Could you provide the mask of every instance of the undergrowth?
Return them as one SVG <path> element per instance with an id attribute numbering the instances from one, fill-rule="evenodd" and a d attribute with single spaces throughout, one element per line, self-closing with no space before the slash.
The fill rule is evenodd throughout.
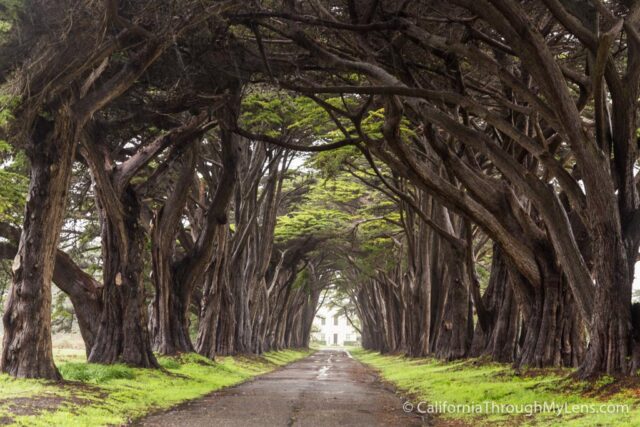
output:
<path id="1" fill-rule="evenodd" d="M 352 349 L 351 353 L 355 358 L 379 371 L 382 378 L 393 384 L 404 393 L 416 412 L 419 401 L 425 401 L 419 408 L 424 412 L 430 411 L 442 419 L 457 420 L 476 426 L 522 426 L 526 425 L 545 426 L 640 426 L 640 389 L 638 381 L 617 381 L 610 377 L 604 377 L 595 382 L 578 381 L 571 377 L 572 370 L 560 369 L 515 371 L 511 366 L 475 359 L 453 362 L 445 362 L 429 358 L 413 359 L 398 355 L 384 355 L 359 349 Z"/>
<path id="2" fill-rule="evenodd" d="M 15 379 L 5 375 L 0 375 L 0 424 L 32 426 L 88 426 L 121 425 L 141 417 L 150 412 L 170 407 L 185 401 L 197 398 L 219 389 L 237 384 L 308 355 L 310 351 L 300 350 L 289 350 L 267 353 L 258 357 L 220 357 L 215 362 L 196 354 L 188 354 L 175 357 L 159 357 L 160 370 L 134 368 L 124 365 L 102 365 L 85 363 L 83 351 L 66 351 L 56 354 L 57 365 L 65 380 L 62 384 L 38 380 Z"/>

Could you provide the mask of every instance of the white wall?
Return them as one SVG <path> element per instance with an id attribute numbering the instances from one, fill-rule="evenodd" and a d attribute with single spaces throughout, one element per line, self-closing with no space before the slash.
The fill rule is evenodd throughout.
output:
<path id="1" fill-rule="evenodd" d="M 313 321 L 313 328 L 312 341 L 324 341 L 328 345 L 344 345 L 345 341 L 350 342 L 359 341 L 360 337 L 356 330 L 351 326 L 346 317 L 342 314 L 338 315 L 338 311 L 325 306 L 321 306 Z M 337 326 L 335 323 L 335 316 L 337 316 Z"/>

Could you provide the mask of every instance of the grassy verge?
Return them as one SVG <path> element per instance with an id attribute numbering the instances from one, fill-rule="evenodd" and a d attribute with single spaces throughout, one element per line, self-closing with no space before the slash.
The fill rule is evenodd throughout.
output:
<path id="1" fill-rule="evenodd" d="M 240 383 L 257 375 L 269 372 L 278 367 L 307 356 L 310 352 L 299 350 L 290 350 L 267 353 L 260 357 L 221 357 L 215 363 L 194 353 L 177 358 L 161 357 L 159 360 L 165 371 L 132 368 L 124 365 L 98 365 L 85 363 L 83 352 L 76 350 L 57 351 L 57 364 L 65 380 L 62 384 L 51 383 L 46 381 L 13 379 L 6 375 L 0 375 L 0 424 L 38 426 L 62 425 L 67 426 L 88 426 L 121 425 L 155 410 L 167 408 L 188 400 L 200 397 L 218 389 Z"/>
<path id="2" fill-rule="evenodd" d="M 531 425 L 540 426 L 640 426 L 640 384 L 636 378 L 621 382 L 605 377 L 594 383 L 573 380 L 569 378 L 570 370 L 534 370 L 517 373 L 509 366 L 477 360 L 444 363 L 433 359 L 411 359 L 395 355 L 382 355 L 360 349 L 351 349 L 351 353 L 355 358 L 377 370 L 383 378 L 411 396 L 410 402 L 414 405 L 414 412 L 420 401 L 426 401 L 419 407 L 422 411 L 436 413 L 443 420 L 458 420 L 472 425 L 511 426 Z"/>

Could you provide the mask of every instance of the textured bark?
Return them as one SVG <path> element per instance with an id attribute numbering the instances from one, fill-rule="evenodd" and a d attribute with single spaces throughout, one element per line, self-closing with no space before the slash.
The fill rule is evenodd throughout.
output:
<path id="1" fill-rule="evenodd" d="M 26 205 L 24 223 L 17 254 L 12 267 L 13 279 L 3 318 L 4 336 L 0 370 L 16 377 L 60 379 L 60 375 L 53 362 L 51 336 L 51 285 L 55 264 L 55 256 L 65 209 L 67 189 L 70 181 L 73 158 L 76 150 L 75 125 L 66 112 L 61 111 L 54 125 L 39 118 L 28 152 L 31 163 L 29 194 Z"/>
<path id="2" fill-rule="evenodd" d="M 103 269 L 104 283 L 102 294 L 102 309 L 97 337 L 88 360 L 99 363 L 113 363 L 122 362 L 143 367 L 159 367 L 151 348 L 142 278 L 146 237 L 143 227 L 143 196 L 131 182 L 132 178 L 145 166 L 169 146 L 173 146 L 175 153 L 201 135 L 206 129 L 206 114 L 201 114 L 186 124 L 168 131 L 139 149 L 125 161 L 117 165 L 98 125 L 92 129 L 93 141 L 83 141 L 82 154 L 90 168 L 96 194 L 96 204 L 99 210 L 102 230 Z"/>
<path id="3" fill-rule="evenodd" d="M 196 285 L 205 279 L 207 270 L 214 261 L 219 271 L 208 276 L 201 300 L 201 307 L 197 351 L 212 358 L 215 354 L 218 311 L 220 300 L 220 286 L 216 281 L 225 279 L 228 274 L 221 257 L 226 258 L 226 237 L 221 240 L 226 231 L 228 205 L 234 191 L 239 147 L 237 139 L 230 130 L 234 127 L 238 116 L 239 100 L 239 88 L 235 86 L 235 95 L 229 104 L 219 110 L 222 169 L 219 174 L 214 193 L 206 213 L 202 217 L 203 224 L 198 224 L 199 232 L 193 244 L 179 260 L 173 262 L 171 258 L 178 233 L 180 216 L 187 199 L 184 193 L 180 194 L 174 191 L 164 208 L 157 216 L 153 236 L 154 279 L 156 286 L 156 294 L 153 306 L 151 327 L 154 334 L 154 344 L 159 351 L 164 354 L 193 351 L 188 329 L 188 311 L 191 304 L 191 296 Z M 192 166 L 184 169 L 178 181 L 178 188 L 184 187 L 190 179 Z"/>
<path id="4" fill-rule="evenodd" d="M 597 302 L 589 330 L 589 345 L 579 375 L 585 378 L 596 376 L 602 373 L 614 375 L 628 375 L 632 366 L 629 362 L 632 355 L 631 316 L 631 290 L 635 257 L 629 262 L 624 246 L 614 236 L 598 236 L 605 242 L 601 241 L 600 252 L 595 254 L 596 264 L 596 278 L 598 285 L 596 289 Z"/>
<path id="5" fill-rule="evenodd" d="M 74 309 L 74 313 L 78 322 L 80 332 L 84 342 L 87 356 L 93 344 L 98 327 L 98 322 L 95 314 L 101 310 L 100 289 L 103 285 L 98 282 L 90 275 L 86 273 L 72 260 L 70 256 L 61 250 L 57 250 L 53 275 L 53 281 L 57 287 L 67 294 L 71 301 Z M 10 243 L 0 243 L 0 258 L 9 259 L 14 259 L 18 251 L 17 245 L 20 239 L 21 230 L 8 224 L 0 224 L 0 236 L 7 239 Z"/>
<path id="6" fill-rule="evenodd" d="M 148 334 L 142 277 L 144 262 L 145 233 L 142 227 L 142 206 L 135 190 L 128 182 L 129 177 L 123 181 L 117 179 L 120 168 L 114 168 L 109 152 L 100 139 L 89 142 L 85 140 L 82 146 L 82 154 L 90 168 L 96 194 L 96 201 L 101 223 L 103 268 L 102 309 L 98 316 L 100 322 L 94 344 L 87 359 L 91 362 L 108 364 L 120 362 L 143 367 L 159 367 L 152 352 Z"/>
<path id="7" fill-rule="evenodd" d="M 582 361 L 584 350 L 584 328 L 580 314 L 572 295 L 568 295 L 569 289 L 561 274 L 553 264 L 541 257 L 539 260 L 543 274 L 542 287 L 533 287 L 512 269 L 509 276 L 515 281 L 515 296 L 522 314 L 522 327 L 520 347 L 516 361 L 516 365 L 520 367 L 575 366 Z M 549 253 L 544 250 L 540 253 Z"/>
<path id="8" fill-rule="evenodd" d="M 179 268 L 179 263 L 174 264 L 172 258 L 174 254 L 176 238 L 180 226 L 179 222 L 186 204 L 189 193 L 189 185 L 192 181 L 196 158 L 194 150 L 190 149 L 184 156 L 183 163 L 174 187 L 169 194 L 165 203 L 154 219 L 154 225 L 151 233 L 152 247 L 153 277 L 155 292 L 151 310 L 149 326 L 154 350 L 163 355 L 172 355 L 194 351 L 189 334 L 189 313 L 190 299 L 193 283 L 185 283 L 181 280 L 183 275 Z"/>
<path id="9" fill-rule="evenodd" d="M 151 309 L 149 327 L 152 338 L 152 348 L 161 355 L 173 355 L 195 351 L 190 336 L 189 329 L 190 325 L 189 318 L 190 295 L 172 280 L 167 280 L 166 276 L 155 275 L 156 291 Z"/>
<path id="10" fill-rule="evenodd" d="M 510 279 L 508 269 L 505 263 L 503 254 L 498 246 L 494 245 L 490 279 L 488 286 L 482 298 L 482 303 L 487 311 L 487 318 L 485 322 L 479 321 L 476 326 L 470 352 L 470 356 L 474 357 L 487 356 L 498 362 L 514 362 L 516 357 L 519 320 L 519 314 L 513 293 L 513 285 Z"/>
<path id="11" fill-rule="evenodd" d="M 147 325 L 142 279 L 145 238 L 144 230 L 140 226 L 140 205 L 134 190 L 129 188 L 124 191 L 121 201 L 124 212 L 123 222 L 126 239 L 122 240 L 118 232 L 113 229 L 115 225 L 102 208 L 102 219 L 103 223 L 102 236 L 104 264 L 104 285 L 102 297 L 103 307 L 100 317 L 100 324 L 94 345 L 88 358 L 89 362 L 110 364 L 115 363 L 123 363 L 143 367 L 159 367 L 152 350 Z"/>
<path id="12" fill-rule="evenodd" d="M 226 340 L 230 328 L 225 325 L 229 319 L 225 317 L 229 314 L 221 311 L 221 305 L 228 282 L 228 276 L 226 260 L 228 236 L 228 230 L 224 227 L 219 227 L 216 236 L 216 251 L 214 263 L 208 273 L 203 292 L 199 317 L 199 326 L 196 347 L 198 353 L 212 359 L 219 352 L 221 343 L 225 348 L 230 345 Z M 226 355 L 226 350 L 221 353 Z M 218 338 L 222 335 L 222 339 Z"/>
<path id="13" fill-rule="evenodd" d="M 95 341 L 99 326 L 99 320 L 97 314 L 101 312 L 102 308 L 101 290 L 102 284 L 98 282 L 90 275 L 86 273 L 77 265 L 73 261 L 69 255 L 58 249 L 56 256 L 53 281 L 61 290 L 67 294 L 73 306 L 75 316 L 78 322 L 79 329 L 85 345 L 85 350 L 88 357 Z"/>
<path id="14" fill-rule="evenodd" d="M 257 313 L 266 313 L 269 304 L 265 282 L 271 259 L 276 218 L 276 211 L 280 201 L 280 196 L 284 174 L 289 157 L 279 150 L 270 150 L 262 144 L 257 144 L 249 150 L 243 150 L 239 158 L 239 173 L 234 203 L 235 223 L 236 227 L 231 249 L 230 268 L 231 290 L 234 294 L 235 304 L 236 329 L 234 340 L 237 352 L 258 352 L 260 348 L 265 347 L 265 343 L 260 341 L 263 325 L 254 321 L 262 322 L 264 318 Z M 286 330 L 279 329 L 279 341 L 285 340 Z"/>
<path id="15" fill-rule="evenodd" d="M 464 261 L 452 263 L 451 276 L 445 291 L 443 313 L 434 342 L 434 355 L 445 360 L 453 360 L 465 357 L 468 353 L 471 344 L 473 323 L 471 308 L 471 304 L 468 287 L 468 282 L 465 277 L 466 271 L 464 267 Z"/>
<path id="16" fill-rule="evenodd" d="M 65 208 L 67 189 L 70 181 L 72 164 L 80 134 L 86 123 L 94 114 L 128 89 L 145 69 L 156 60 L 166 46 L 157 39 L 143 46 L 120 70 L 98 87 L 93 87 L 94 77 L 87 80 L 67 81 L 65 86 L 72 87 L 86 85 L 81 91 L 80 98 L 71 105 L 60 96 L 53 103 L 59 105 L 53 113 L 53 123 L 48 122 L 41 116 L 36 119 L 27 152 L 31 161 L 31 181 L 23 230 L 14 267 L 14 278 L 4 317 L 5 330 L 1 369 L 15 376 L 59 379 L 59 374 L 53 364 L 51 352 L 50 286 L 54 267 L 54 260 Z M 102 61 L 99 55 L 94 55 L 81 64 L 88 69 L 92 69 L 95 61 Z M 109 40 L 110 47 L 103 49 L 107 56 L 117 44 L 117 40 Z M 33 99 L 45 98 L 42 93 L 33 93 Z M 82 70 L 80 66 L 72 76 L 79 77 Z M 68 90 L 64 86 L 61 91 Z"/>

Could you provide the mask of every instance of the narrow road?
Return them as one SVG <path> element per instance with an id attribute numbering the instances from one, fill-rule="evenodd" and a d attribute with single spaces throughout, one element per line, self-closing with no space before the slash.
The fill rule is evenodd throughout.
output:
<path id="1" fill-rule="evenodd" d="M 169 411 L 150 416 L 140 421 L 137 425 L 148 426 L 178 426 L 182 427 L 203 426 L 237 427 L 262 426 L 419 426 L 424 424 L 420 418 L 404 413 L 401 400 L 377 381 L 371 371 L 342 351 L 322 350 L 307 358 L 243 384 L 217 392 Z"/>

